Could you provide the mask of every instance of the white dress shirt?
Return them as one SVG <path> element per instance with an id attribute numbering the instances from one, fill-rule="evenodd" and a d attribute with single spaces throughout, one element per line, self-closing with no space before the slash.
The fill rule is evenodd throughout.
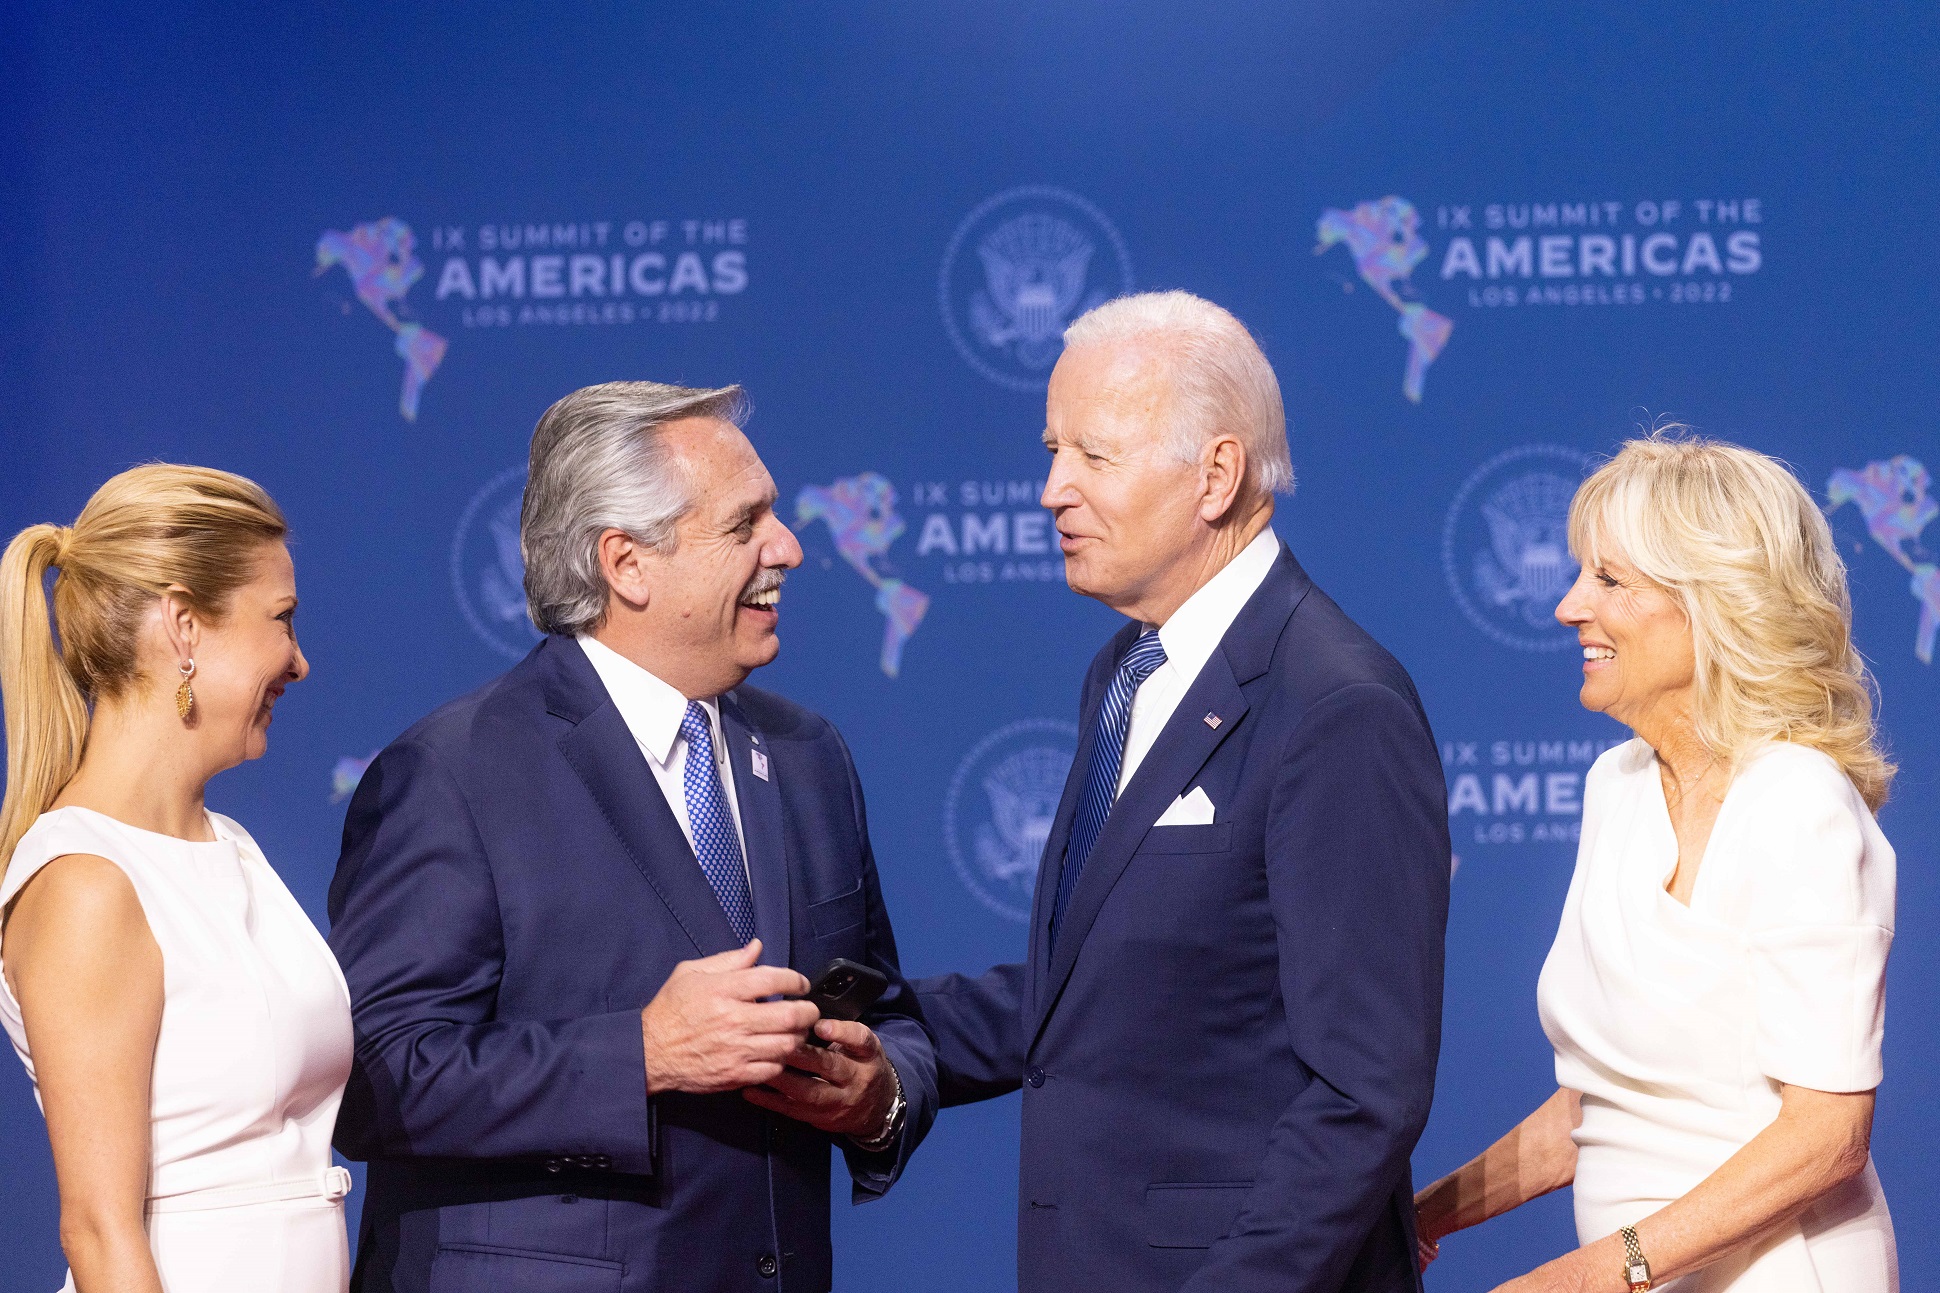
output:
<path id="1" fill-rule="evenodd" d="M 1270 524 L 1220 571 L 1188 598 L 1157 632 L 1168 660 L 1146 677 L 1135 694 L 1117 790 L 1122 793 L 1202 669 L 1247 602 L 1264 581 L 1280 552 L 1280 541 Z"/>
<path id="2" fill-rule="evenodd" d="M 665 681 L 589 636 L 579 636 L 578 641 L 651 768 L 660 789 L 692 850 L 694 842 L 685 795 L 684 775 L 689 742 L 679 732 L 687 707 L 687 698 Z M 700 702 L 709 720 L 716 772 L 726 798 L 746 869 L 745 835 L 716 700 L 708 699 Z"/>

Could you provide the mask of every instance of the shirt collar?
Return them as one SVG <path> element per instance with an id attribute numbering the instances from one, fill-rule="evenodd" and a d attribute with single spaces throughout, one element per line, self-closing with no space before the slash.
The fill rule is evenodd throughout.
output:
<path id="1" fill-rule="evenodd" d="M 655 762 L 666 767 L 688 705 L 686 696 L 638 664 L 589 636 L 578 636 L 578 642 L 634 738 Z M 715 722 L 715 702 L 702 701 L 712 728 Z"/>
<path id="2" fill-rule="evenodd" d="M 1249 599 L 1264 581 L 1279 553 L 1280 541 L 1270 524 L 1206 583 L 1193 593 L 1158 631 L 1169 668 L 1176 670 L 1179 678 L 1188 684 L 1195 679 Z"/>

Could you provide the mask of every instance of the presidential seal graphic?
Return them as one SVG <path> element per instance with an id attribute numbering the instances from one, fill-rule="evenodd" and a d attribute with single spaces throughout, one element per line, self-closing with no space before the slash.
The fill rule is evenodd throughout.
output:
<path id="1" fill-rule="evenodd" d="M 1132 289 L 1131 261 L 1121 236 L 1097 207 L 1073 193 L 1050 186 L 1026 186 L 1002 192 L 977 206 L 956 229 L 945 252 L 939 278 L 939 299 L 945 327 L 956 349 L 973 368 L 997 384 L 1023 392 L 1042 392 L 1063 346 L 1062 333 L 1071 321 L 1092 307 Z"/>
<path id="2" fill-rule="evenodd" d="M 1443 534 L 1443 564 L 1452 595 L 1470 621 L 1495 641 L 1526 651 L 1558 651 L 1576 644 L 1576 633 L 1554 620 L 1554 609 L 1577 576 L 1578 568 L 1567 547 L 1567 521 L 1570 502 L 1591 464 L 1591 455 L 1571 448 L 1538 444 L 1510 450 L 1489 460 L 1463 483 L 1450 508 Z"/>
<path id="3" fill-rule="evenodd" d="M 952 778 L 944 807 L 945 844 L 957 874 L 974 895 L 993 911 L 1022 923 L 1029 920 L 1037 873 L 1077 745 L 1077 728 L 1069 722 L 1037 719 L 1011 723 L 986 736 L 967 755 Z"/>
<path id="4" fill-rule="evenodd" d="M 460 518 L 453 541 L 450 562 L 454 594 L 462 613 L 478 637 L 494 650 L 512 659 L 522 658 L 541 638 L 529 618 L 523 586 L 524 567 L 520 545 L 520 511 L 527 470 L 524 466 L 511 468 L 494 477 L 470 500 Z"/>

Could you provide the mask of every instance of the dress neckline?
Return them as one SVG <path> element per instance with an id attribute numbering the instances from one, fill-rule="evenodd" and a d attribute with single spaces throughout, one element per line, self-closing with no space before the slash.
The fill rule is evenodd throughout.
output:
<path id="1" fill-rule="evenodd" d="M 1653 882 L 1659 896 L 1683 913 L 1709 920 L 1697 907 L 1700 894 L 1709 890 L 1705 879 L 1711 872 L 1711 860 L 1720 829 L 1731 807 L 1732 797 L 1742 781 L 1743 765 L 1735 772 L 1727 788 L 1698 860 L 1698 873 L 1693 885 L 1689 903 L 1680 900 L 1669 891 L 1679 863 L 1679 846 L 1663 785 L 1660 760 L 1654 748 L 1646 746 L 1651 755 L 1642 771 L 1649 781 L 1648 797 L 1653 810 L 1653 826 L 1668 842 L 1669 864 L 1660 871 L 1653 868 Z"/>
<path id="2" fill-rule="evenodd" d="M 214 814 L 205 808 L 204 813 L 215 840 L 192 840 L 136 826 L 95 809 L 76 804 L 70 804 L 51 810 L 49 815 L 66 812 L 80 813 L 110 824 L 119 829 L 173 846 L 195 849 L 234 848 L 236 841 L 225 832 Z"/>

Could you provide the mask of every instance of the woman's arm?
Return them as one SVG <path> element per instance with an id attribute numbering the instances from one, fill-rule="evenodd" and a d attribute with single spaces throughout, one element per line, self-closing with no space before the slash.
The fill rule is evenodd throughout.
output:
<path id="1" fill-rule="evenodd" d="M 4 973 L 21 1007 L 49 1132 L 60 1195 L 60 1237 L 79 1293 L 163 1293 L 143 1224 L 150 1162 L 152 1061 L 163 1008 L 163 960 L 132 886 L 120 869 L 103 858 L 75 854 L 52 861 L 23 888 L 5 925 Z"/>
<path id="2" fill-rule="evenodd" d="M 1431 1249 L 1442 1237 L 1476 1225 L 1573 1182 L 1577 1152 L 1570 1136 L 1580 1117 L 1580 1094 L 1563 1087 L 1478 1157 L 1416 1193 L 1419 1238 Z"/>
<path id="3" fill-rule="evenodd" d="M 1783 1085 L 1781 1110 L 1776 1120 L 1689 1192 L 1635 1225 L 1655 1283 L 1700 1269 L 1770 1233 L 1810 1203 L 1862 1172 L 1868 1161 L 1874 1092 L 1837 1094 Z M 1500 1288 L 1497 1293 L 1626 1293 L 1628 1285 L 1622 1274 L 1625 1246 L 1614 1234 L 1571 1252 Z"/>

